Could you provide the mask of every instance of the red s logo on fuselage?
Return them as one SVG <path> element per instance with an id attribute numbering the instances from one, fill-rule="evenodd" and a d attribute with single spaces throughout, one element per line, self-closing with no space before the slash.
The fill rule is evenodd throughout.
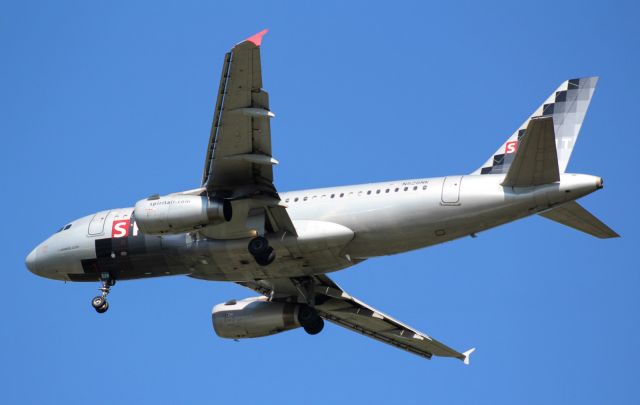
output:
<path id="1" fill-rule="evenodd" d="M 127 237 L 129 233 L 130 224 L 130 220 L 128 219 L 126 220 L 119 220 L 113 221 L 112 228 L 112 233 L 111 237 L 116 238 Z"/>
<path id="2" fill-rule="evenodd" d="M 516 152 L 518 143 L 518 141 L 510 141 L 512 142 L 507 142 L 505 148 L 505 154 L 508 154 Z"/>

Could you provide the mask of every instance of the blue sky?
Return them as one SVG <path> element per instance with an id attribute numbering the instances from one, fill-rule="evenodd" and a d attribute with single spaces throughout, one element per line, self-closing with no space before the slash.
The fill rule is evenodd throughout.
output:
<path id="1" fill-rule="evenodd" d="M 637 403 L 637 365 L 640 360 L 638 237 L 638 115 L 640 30 L 634 2 L 288 2 L 105 2 L 24 2 L 0 3 L 1 62 L 0 67 L 0 129 L 4 153 L 0 160 L 3 222 L 3 287 L 0 296 L 0 401 L 4 403 L 366 403 L 507 404 L 572 403 Z M 271 29 L 262 46 L 263 76 L 277 118 L 272 123 L 276 186 L 281 190 L 469 173 L 478 167 L 564 79 L 589 75 L 601 78 L 568 170 L 604 176 L 606 188 L 584 199 L 581 203 L 624 236 L 603 242 L 536 216 L 445 245 L 370 261 L 331 276 L 353 295 L 460 350 L 477 347 L 470 367 L 449 359 L 427 361 L 331 325 L 314 338 L 300 330 L 238 343 L 215 337 L 209 318 L 213 304 L 253 294 L 237 286 L 178 277 L 119 283 L 110 296 L 111 311 L 99 317 L 89 305 L 98 284 L 62 283 L 35 277 L 24 268 L 24 256 L 65 222 L 106 208 L 131 206 L 142 197 L 198 187 L 223 55 L 235 43 L 264 28 Z"/>

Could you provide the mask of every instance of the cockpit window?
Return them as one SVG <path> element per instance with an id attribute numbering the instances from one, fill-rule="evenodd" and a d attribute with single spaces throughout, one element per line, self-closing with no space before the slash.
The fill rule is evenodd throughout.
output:
<path id="1" fill-rule="evenodd" d="M 68 224 L 64 226 L 63 227 L 56 231 L 56 233 L 66 230 L 69 230 L 67 229 L 71 228 L 72 224 Z"/>

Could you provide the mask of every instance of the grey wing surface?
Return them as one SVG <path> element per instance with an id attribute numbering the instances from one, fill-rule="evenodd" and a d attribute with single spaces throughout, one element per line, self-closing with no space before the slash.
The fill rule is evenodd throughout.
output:
<path id="1" fill-rule="evenodd" d="M 270 297 L 274 300 L 290 300 L 294 298 L 301 302 L 307 302 L 311 299 L 316 302 L 315 308 L 321 317 L 335 324 L 406 351 L 429 359 L 433 356 L 450 357 L 458 358 L 468 364 L 469 356 L 475 349 L 461 353 L 425 334 L 381 312 L 350 295 L 343 290 L 326 275 L 318 275 L 302 279 L 288 279 L 264 280 L 238 283 Z"/>
<path id="2" fill-rule="evenodd" d="M 260 41 L 264 31 L 236 45 L 225 55 L 212 126 L 205 161 L 202 184 L 209 192 L 223 195 L 262 192 L 274 195 L 272 167 L 275 162 L 271 155 L 271 139 L 269 119 L 274 116 L 269 109 L 268 93 L 262 87 L 262 79 L 260 55 Z"/>
<path id="3" fill-rule="evenodd" d="M 234 208 L 234 213 L 241 213 L 240 218 L 236 217 L 229 226 L 221 227 L 222 232 L 213 237 L 238 237 L 245 236 L 244 231 L 248 217 L 260 211 L 259 215 L 269 224 L 269 229 L 275 232 L 282 230 L 296 233 L 285 208 L 281 205 L 279 196 L 273 183 L 273 165 L 279 163 L 272 157 L 270 119 L 275 115 L 270 111 L 268 93 L 263 89 L 260 53 L 261 40 L 268 30 L 264 30 L 233 47 L 225 56 L 209 141 L 206 153 L 201 186 L 210 197 L 228 199 L 234 201 L 244 200 Z"/>

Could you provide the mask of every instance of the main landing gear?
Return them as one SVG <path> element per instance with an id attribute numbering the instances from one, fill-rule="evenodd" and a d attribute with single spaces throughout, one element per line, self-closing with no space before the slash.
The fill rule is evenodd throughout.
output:
<path id="1" fill-rule="evenodd" d="M 102 273 L 101 278 L 102 285 L 99 289 L 102 293 L 101 295 L 97 296 L 92 299 L 92 305 L 97 313 L 103 313 L 107 311 L 109 307 L 108 300 L 107 302 L 106 298 L 110 291 L 110 288 L 115 285 L 116 281 L 107 273 Z"/>
<path id="2" fill-rule="evenodd" d="M 300 324 L 308 334 L 312 335 L 316 335 L 322 331 L 324 326 L 324 322 L 315 309 L 307 305 L 301 305 L 298 312 L 298 320 Z"/>
<path id="3" fill-rule="evenodd" d="M 266 266 L 272 263 L 275 259 L 276 255 L 273 249 L 269 244 L 267 239 L 261 236 L 257 236 L 250 241 L 248 245 L 248 249 L 251 254 L 254 258 L 257 264 L 261 266 Z"/>

